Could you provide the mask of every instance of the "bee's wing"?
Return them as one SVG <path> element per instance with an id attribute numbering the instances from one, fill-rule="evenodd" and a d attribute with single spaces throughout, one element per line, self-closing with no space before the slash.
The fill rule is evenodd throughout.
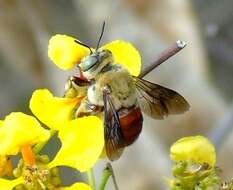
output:
<path id="1" fill-rule="evenodd" d="M 150 82 L 140 78 L 134 77 L 136 87 L 138 95 L 138 100 L 142 111 L 153 118 L 158 119 L 162 119 L 166 116 L 170 114 L 179 114 L 183 113 L 188 110 L 190 106 L 189 105 L 187 101 L 181 95 L 176 92 L 172 90 Z"/>
<path id="2" fill-rule="evenodd" d="M 121 155 L 123 151 L 123 148 L 126 146 L 124 138 L 120 125 L 120 121 L 119 116 L 114 106 L 110 96 L 109 92 L 108 92 L 104 90 L 103 92 L 104 108 L 104 121 L 105 127 L 104 131 L 105 139 L 105 145 L 106 153 L 108 157 L 111 161 L 118 159 Z"/>

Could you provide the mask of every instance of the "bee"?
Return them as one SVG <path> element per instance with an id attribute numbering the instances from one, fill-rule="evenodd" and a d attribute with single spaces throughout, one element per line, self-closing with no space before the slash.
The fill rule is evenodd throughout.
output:
<path id="1" fill-rule="evenodd" d="M 78 41 L 76 42 L 90 49 L 90 54 L 82 59 L 78 66 L 80 70 L 80 77 L 72 76 L 68 81 L 65 96 L 71 95 L 70 91 L 77 92 L 72 94 L 77 97 L 77 93 L 86 94 L 76 112 L 76 118 L 85 115 L 96 115 L 103 114 L 105 129 L 104 127 L 105 145 L 106 154 L 111 161 L 118 159 L 121 155 L 125 147 L 131 145 L 137 139 L 141 132 L 143 123 L 143 112 L 153 118 L 157 119 L 161 119 L 170 114 L 179 114 L 183 113 L 189 109 L 189 103 L 179 94 L 172 90 L 142 79 L 147 73 L 180 50 L 185 45 L 178 41 L 175 46 L 169 49 L 157 61 L 153 66 L 143 72 L 139 77 L 131 76 L 128 70 L 122 65 L 115 62 L 113 54 L 110 50 L 99 48 L 99 43 L 103 35 L 104 25 L 98 43 L 96 50 L 93 52 L 89 46 Z"/>

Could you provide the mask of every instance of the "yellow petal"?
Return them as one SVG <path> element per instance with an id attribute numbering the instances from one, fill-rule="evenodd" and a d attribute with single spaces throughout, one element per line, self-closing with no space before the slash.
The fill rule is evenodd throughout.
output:
<path id="1" fill-rule="evenodd" d="M 170 151 L 170 155 L 171 159 L 178 162 L 179 161 L 190 160 L 194 161 L 198 163 L 207 163 L 212 166 L 214 166 L 216 162 L 216 155 L 215 148 L 211 142 L 206 138 L 202 136 L 192 136 L 190 137 L 185 137 L 180 139 L 171 146 Z"/>
<path id="2" fill-rule="evenodd" d="M 123 65 L 129 70 L 130 74 L 134 76 L 138 76 L 140 74 L 141 68 L 141 57 L 138 51 L 131 43 L 121 40 L 117 40 L 103 46 L 103 47 L 101 48 L 110 50 L 113 53 L 116 63 L 122 64 Z"/>
<path id="3" fill-rule="evenodd" d="M 87 116 L 89 117 L 84 117 L 73 120 L 74 121 L 67 122 L 66 127 L 62 128 L 59 132 L 59 137 L 62 143 L 62 146 L 55 158 L 49 165 L 50 168 L 57 166 L 63 166 L 61 165 L 72 167 L 77 169 L 82 172 L 86 171 L 93 167 L 97 161 L 103 149 L 104 145 L 104 129 L 102 121 L 98 117 L 92 116 Z"/>
<path id="4" fill-rule="evenodd" d="M 30 108 L 34 115 L 42 122 L 50 128 L 55 130 L 59 129 L 61 124 L 72 119 L 74 114 L 74 110 L 81 100 L 81 98 L 64 98 L 54 97 L 50 91 L 46 89 L 40 89 L 35 91 L 34 92 L 30 101 Z"/>
<path id="5" fill-rule="evenodd" d="M 74 184 L 69 187 L 65 187 L 58 189 L 61 190 L 92 190 L 92 188 L 88 185 L 84 183 L 76 183 Z"/>
<path id="6" fill-rule="evenodd" d="M 20 112 L 14 112 L 5 117 L 3 125 L 0 129 L 0 144 L 1 146 L 0 151 L 0 155 L 16 155 L 20 151 L 21 147 L 25 145 L 26 144 L 31 146 L 37 143 L 46 141 L 50 136 L 50 134 L 49 130 L 47 130 L 41 127 L 39 122 L 33 117 Z"/>
<path id="7" fill-rule="evenodd" d="M 80 62 L 81 59 L 85 56 L 89 54 L 89 49 L 83 46 L 76 43 L 75 41 L 76 39 L 72 37 L 64 35 L 58 34 L 54 36 L 49 40 L 48 51 L 48 55 L 51 60 L 61 69 L 66 70 L 72 69 L 76 64 Z"/>
<path id="8" fill-rule="evenodd" d="M 23 183 L 23 178 L 18 178 L 14 180 L 10 180 L 2 179 L 0 177 L 0 190 L 12 190 L 15 186 L 20 184 Z"/>
<path id="9" fill-rule="evenodd" d="M 0 128 L 3 124 L 3 121 L 1 119 L 0 122 Z"/>

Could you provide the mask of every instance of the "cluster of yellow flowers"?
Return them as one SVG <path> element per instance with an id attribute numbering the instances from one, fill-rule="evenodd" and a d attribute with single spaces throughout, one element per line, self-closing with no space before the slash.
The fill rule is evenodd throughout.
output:
<path id="1" fill-rule="evenodd" d="M 37 178 L 32 171 L 36 170 L 38 175 L 40 162 L 39 164 L 36 157 L 38 152 L 37 148 L 42 148 L 55 132 L 57 132 L 62 145 L 53 160 L 43 165 L 44 170 L 41 169 L 40 178 L 36 179 L 36 183 L 38 182 L 43 188 L 43 180 L 46 181 L 46 177 L 52 168 L 59 166 L 67 166 L 78 170 L 81 172 L 85 172 L 92 168 L 100 157 L 104 149 L 104 129 L 102 120 L 95 116 L 87 116 L 79 118 L 75 118 L 74 110 L 79 106 L 82 97 L 67 98 L 65 97 L 56 97 L 47 89 L 37 89 L 32 95 L 29 106 L 32 112 L 47 128 L 42 127 L 38 120 L 34 117 L 20 112 L 14 112 L 8 115 L 4 120 L 0 121 L 0 178 L 0 190 L 10 190 L 20 184 L 29 185 Z M 49 40 L 48 54 L 50 59 L 60 68 L 64 70 L 72 69 L 85 56 L 90 53 L 87 48 L 76 43 L 74 38 L 64 35 L 55 35 Z M 140 73 L 141 63 L 140 54 L 135 50 L 131 44 L 123 41 L 117 40 L 102 47 L 111 51 L 118 62 L 124 64 L 129 70 L 131 74 L 136 76 Z M 7 175 L 12 175 L 13 166 L 10 157 L 21 153 L 24 165 L 24 171 L 29 171 L 30 175 L 26 175 L 25 172 L 21 172 L 16 178 L 11 180 L 2 178 Z M 88 185 L 83 183 L 76 183 L 68 187 L 57 187 L 54 189 L 67 190 L 88 190 L 92 188 Z"/>
<path id="2" fill-rule="evenodd" d="M 189 137 L 185 137 L 180 139 L 173 144 L 170 149 L 170 157 L 173 161 L 177 162 L 182 161 L 188 161 L 190 160 L 200 164 L 206 163 L 212 167 L 214 167 L 216 163 L 216 153 L 214 145 L 206 138 L 202 136 L 193 136 Z"/>
<path id="3" fill-rule="evenodd" d="M 99 118 L 92 116 L 72 120 L 62 123 L 59 129 L 58 135 L 61 141 L 62 145 L 60 149 L 53 160 L 44 166 L 48 171 L 57 166 L 68 166 L 76 169 L 82 172 L 89 170 L 97 161 L 102 151 L 104 145 L 103 128 L 102 122 Z M 37 164 L 35 154 L 31 148 L 35 145 L 47 141 L 50 137 L 51 130 L 43 128 L 37 120 L 33 117 L 20 112 L 10 113 L 1 123 L 0 130 L 0 143 L 1 145 L 0 154 L 2 158 L 9 158 L 9 156 L 16 155 L 20 152 L 27 167 L 34 168 Z M 0 190 L 10 190 L 17 185 L 22 183 L 26 183 L 24 178 L 22 176 L 14 180 L 0 179 Z M 83 183 L 76 183 L 70 187 L 58 188 L 61 189 L 83 189 L 87 190 L 91 188 Z M 0 175 L 4 175 L 7 168 L 5 163 L 5 159 L 1 159 L 0 167 L 3 168 Z"/>
<path id="4" fill-rule="evenodd" d="M 215 148 L 211 142 L 206 138 L 202 136 L 193 136 L 189 137 L 185 137 L 180 139 L 171 146 L 170 152 L 170 156 L 174 163 L 172 170 L 174 178 L 169 180 L 168 180 L 171 190 L 210 190 L 208 189 L 217 190 L 232 190 L 233 186 L 232 180 L 227 182 L 222 180 L 220 175 L 221 171 L 216 165 L 216 155 Z"/>

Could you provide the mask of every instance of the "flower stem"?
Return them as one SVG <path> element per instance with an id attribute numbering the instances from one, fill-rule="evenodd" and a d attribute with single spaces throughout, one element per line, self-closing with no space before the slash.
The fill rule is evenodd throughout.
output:
<path id="1" fill-rule="evenodd" d="M 46 141 L 39 143 L 35 146 L 34 145 L 33 152 L 36 154 L 38 154 L 44 147 L 48 142 L 55 134 L 57 131 L 55 130 L 51 130 L 50 133 L 50 138 Z"/>
<path id="2" fill-rule="evenodd" d="M 105 188 L 109 178 L 111 177 L 109 176 L 112 176 L 113 182 L 115 189 L 115 190 L 119 190 L 116 180 L 113 170 L 113 169 L 110 163 L 107 163 L 106 167 L 103 172 L 101 182 L 98 190 L 105 190 Z"/>
<path id="3" fill-rule="evenodd" d="M 91 169 L 87 171 L 87 175 L 89 184 L 92 188 L 94 190 L 96 189 L 96 185 L 95 180 L 94 171 L 92 167 Z"/>
<path id="4" fill-rule="evenodd" d="M 115 188 L 115 190 L 119 190 L 119 188 L 117 184 L 115 175 L 112 167 L 111 162 L 110 164 L 108 161 L 107 166 L 110 170 L 112 174 L 113 183 Z"/>
<path id="5" fill-rule="evenodd" d="M 100 185 L 98 190 L 105 190 L 105 188 L 109 178 L 112 174 L 112 173 L 111 169 L 107 166 L 106 167 L 103 171 Z"/>

